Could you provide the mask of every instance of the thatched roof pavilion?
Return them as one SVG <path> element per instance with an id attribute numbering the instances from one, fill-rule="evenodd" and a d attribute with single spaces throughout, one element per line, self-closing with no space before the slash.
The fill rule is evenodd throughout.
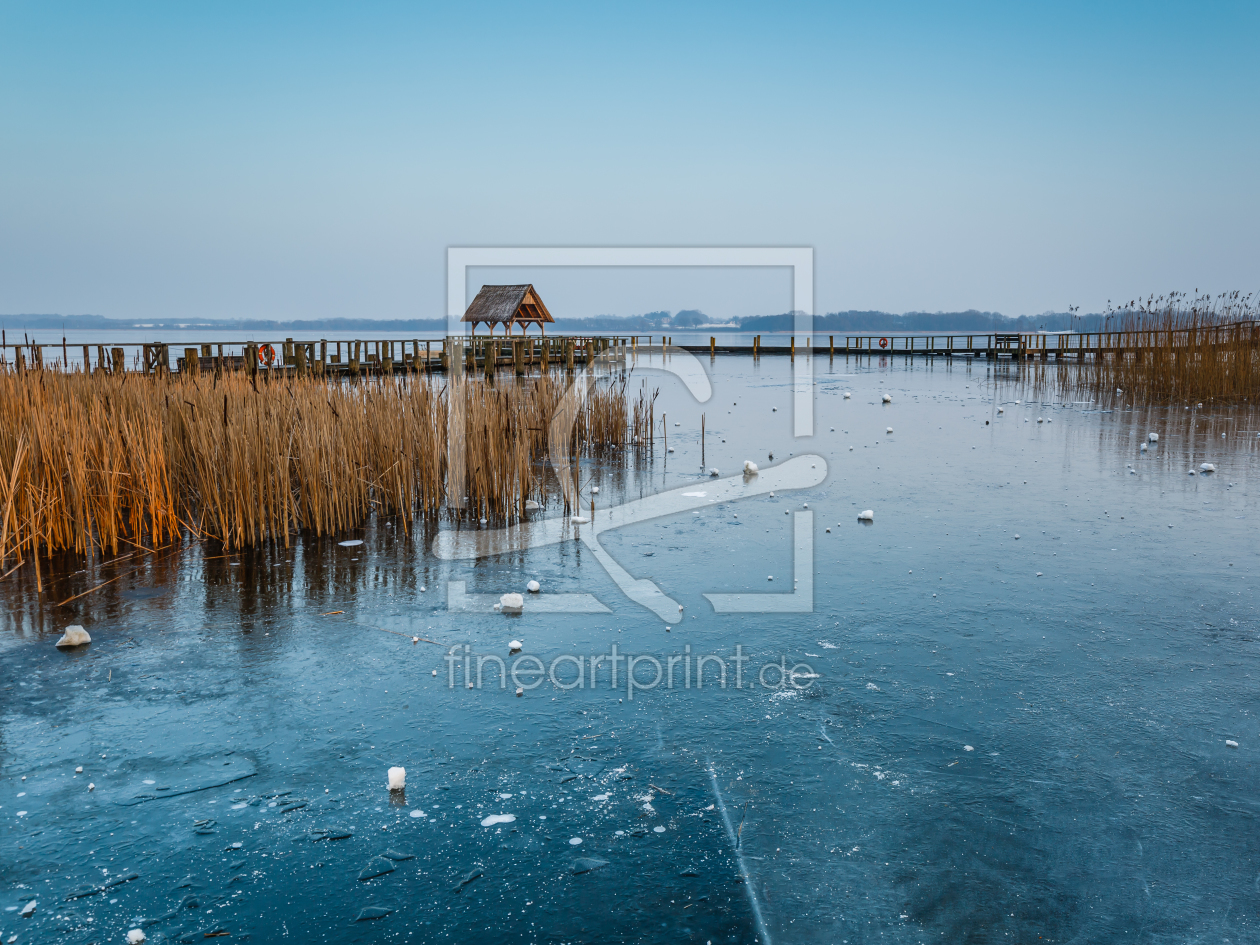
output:
<path id="1" fill-rule="evenodd" d="M 505 333 L 511 334 L 512 326 L 520 324 L 524 333 L 530 324 L 537 324 L 545 335 L 545 324 L 555 322 L 553 318 L 531 284 L 519 285 L 483 285 L 463 316 L 462 321 L 472 323 L 474 334 L 479 321 L 488 324 L 492 335 L 496 324 L 504 324 Z"/>

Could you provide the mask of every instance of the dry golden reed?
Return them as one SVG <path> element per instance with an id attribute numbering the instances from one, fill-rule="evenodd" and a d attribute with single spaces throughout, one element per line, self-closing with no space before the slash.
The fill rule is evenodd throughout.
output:
<path id="1" fill-rule="evenodd" d="M 246 375 L 147 376 L 0 370 L 0 560 L 11 565 L 37 554 L 67 550 L 88 555 L 165 544 L 186 534 L 217 539 L 232 549 L 272 539 L 286 542 L 299 529 L 324 536 L 359 524 L 374 511 L 410 522 L 417 516 L 453 515 L 510 520 L 522 514 L 527 497 L 546 498 L 545 466 L 548 427 L 567 386 L 567 379 L 543 376 L 494 384 L 475 379 L 447 381 L 424 377 L 376 379 L 353 383 L 305 377 L 252 382 Z M 630 436 L 624 380 L 598 384 L 575 413 L 571 456 L 627 446 Z M 457 477 L 448 468 L 447 436 L 458 413 L 464 466 Z"/>
<path id="2" fill-rule="evenodd" d="M 1060 363 L 1054 376 L 1043 379 L 1056 385 L 1061 394 L 1081 400 L 1086 396 L 1106 403 L 1119 396 L 1129 403 L 1243 402 L 1260 395 L 1260 324 L 1254 296 L 1233 292 L 1216 296 L 1198 295 L 1192 298 L 1174 291 L 1170 296 L 1130 301 L 1125 307 L 1109 310 L 1105 346 L 1116 350 L 1102 353 L 1079 364 Z"/>

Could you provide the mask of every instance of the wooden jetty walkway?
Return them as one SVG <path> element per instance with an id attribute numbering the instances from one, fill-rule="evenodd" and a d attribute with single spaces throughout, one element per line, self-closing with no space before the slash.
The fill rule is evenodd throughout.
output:
<path id="1" fill-rule="evenodd" d="M 751 344 L 731 345 L 711 335 L 708 344 L 675 344 L 671 335 L 555 335 L 539 337 L 504 337 L 452 336 L 442 339 L 320 340 L 244 341 L 177 347 L 158 342 L 90 345 L 0 343 L 0 369 L 21 371 L 42 369 L 81 370 L 113 374 L 124 372 L 198 374 L 238 371 L 267 376 L 388 376 L 396 374 L 450 372 L 453 360 L 461 372 L 486 373 L 509 369 L 519 375 L 553 369 L 573 370 L 609 353 L 632 356 L 640 351 L 682 350 L 697 355 L 806 356 L 883 356 L 1085 361 L 1102 358 L 1119 358 L 1147 351 L 1199 353 L 1218 345 L 1260 345 L 1260 323 L 1244 322 L 1198 329 L 1078 333 L 988 333 L 816 335 L 799 338 L 793 335 L 754 336 Z"/>

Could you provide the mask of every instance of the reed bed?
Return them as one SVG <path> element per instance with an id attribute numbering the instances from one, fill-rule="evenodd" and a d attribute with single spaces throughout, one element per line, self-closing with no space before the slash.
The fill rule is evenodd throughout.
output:
<path id="1" fill-rule="evenodd" d="M 308 377 L 256 383 L 244 375 L 175 377 L 0 370 L 0 561 L 11 567 L 39 554 L 70 551 L 85 555 L 156 546 L 190 535 L 217 539 L 231 549 L 276 539 L 287 544 L 294 533 L 335 534 L 359 524 L 371 513 L 387 514 L 409 524 L 421 515 L 511 520 L 523 514 L 527 497 L 546 500 L 548 428 L 563 398 L 568 381 L 543 376 L 496 386 L 480 380 L 380 379 L 354 384 Z M 626 448 L 638 431 L 629 422 L 624 379 L 597 383 L 576 409 L 568 457 Z"/>
<path id="2" fill-rule="evenodd" d="M 1060 363 L 1054 376 L 1045 378 L 1063 395 L 1078 399 L 1090 398 L 1107 404 L 1118 396 L 1129 403 L 1243 402 L 1260 395 L 1260 316 L 1254 296 L 1233 292 L 1215 296 L 1174 293 L 1164 297 L 1133 300 L 1121 309 L 1108 309 L 1110 344 L 1120 349 L 1076 364 Z"/>

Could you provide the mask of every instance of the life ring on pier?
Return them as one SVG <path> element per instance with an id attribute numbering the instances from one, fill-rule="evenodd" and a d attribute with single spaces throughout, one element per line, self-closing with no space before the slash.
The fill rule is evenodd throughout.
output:
<path id="1" fill-rule="evenodd" d="M 276 356 L 274 348 L 271 344 L 264 344 L 258 348 L 258 358 L 260 363 L 269 367 L 274 363 Z"/>
<path id="2" fill-rule="evenodd" d="M 889 343 L 888 337 L 881 337 L 879 341 L 879 346 L 882 348 L 887 348 Z"/>

